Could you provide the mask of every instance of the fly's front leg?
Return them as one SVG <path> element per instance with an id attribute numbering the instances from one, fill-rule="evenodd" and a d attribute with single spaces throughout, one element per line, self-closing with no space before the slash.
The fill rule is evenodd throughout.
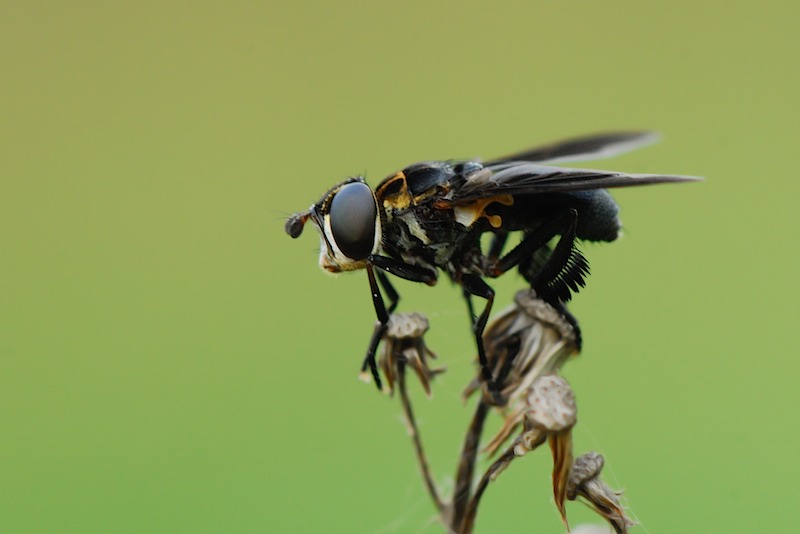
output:
<path id="1" fill-rule="evenodd" d="M 412 281 L 421 282 L 431 285 L 436 284 L 436 273 L 420 267 L 407 264 L 389 257 L 376 255 L 370 255 L 367 259 L 367 271 L 371 293 L 378 321 L 374 329 L 361 370 L 362 374 L 369 367 L 378 389 L 382 391 L 382 384 L 379 374 L 375 357 L 378 345 L 386 331 L 390 315 L 395 310 L 399 300 L 399 295 L 383 271 Z M 379 279 L 391 302 L 389 309 L 387 311 L 378 283 Z M 376 276 L 375 268 L 381 269 Z"/>
<path id="2" fill-rule="evenodd" d="M 361 373 L 365 373 L 368 366 L 379 390 L 382 390 L 382 383 L 379 375 L 375 358 L 375 354 L 378 345 L 386 330 L 386 323 L 381 321 L 381 305 L 386 313 L 386 322 L 399 303 L 399 295 L 386 275 L 382 271 L 377 271 L 377 278 L 384 290 L 390 302 L 388 310 L 386 309 L 377 286 L 370 275 L 370 284 L 374 303 L 376 298 L 380 299 L 380 302 L 375 304 L 376 313 L 379 319 L 373 331 L 369 344 L 366 356 L 362 364 Z M 373 273 L 372 269 L 368 267 L 368 273 Z"/>
<path id="3" fill-rule="evenodd" d="M 369 367 L 377 388 L 382 391 L 382 384 L 378 370 L 375 355 L 378 345 L 386 330 L 390 315 L 385 306 L 376 278 L 372 264 L 368 264 L 366 268 L 367 272 L 374 306 L 378 321 L 374 329 L 361 370 L 363 374 L 368 366 Z"/>
<path id="4" fill-rule="evenodd" d="M 368 255 L 367 262 L 377 268 L 388 273 L 410 281 L 424 283 L 428 285 L 434 285 L 437 280 L 436 272 L 420 266 L 408 264 L 396 259 L 385 256 L 377 255 Z"/>
<path id="5" fill-rule="evenodd" d="M 388 310 L 389 316 L 393 313 L 399 303 L 399 295 L 384 272 L 378 270 L 377 275 L 378 280 L 390 302 Z"/>

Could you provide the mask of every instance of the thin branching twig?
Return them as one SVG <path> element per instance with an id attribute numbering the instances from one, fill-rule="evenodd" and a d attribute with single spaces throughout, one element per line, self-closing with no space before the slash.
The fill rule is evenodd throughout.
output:
<path id="1" fill-rule="evenodd" d="M 398 365 L 398 388 L 405 417 L 414 447 L 417 459 L 425 484 L 437 510 L 441 513 L 444 507 L 444 504 L 441 499 L 430 471 L 429 464 L 423 448 L 422 442 L 411 405 L 411 402 L 407 391 L 405 373 L 406 367 L 404 363 Z"/>
<path id="2" fill-rule="evenodd" d="M 471 485 L 474 478 L 475 467 L 480 446 L 480 438 L 482 434 L 485 421 L 490 409 L 489 405 L 481 399 L 478 403 L 466 435 L 460 456 L 453 498 L 451 515 L 449 524 L 452 531 L 458 532 L 471 495 Z"/>
<path id="3" fill-rule="evenodd" d="M 490 466 L 484 474 L 476 487 L 474 495 L 468 505 L 463 519 L 458 532 L 462 534 L 470 534 L 473 530 L 476 516 L 481 497 L 488 486 L 489 482 L 493 481 L 516 457 L 512 446 L 510 447 Z"/>

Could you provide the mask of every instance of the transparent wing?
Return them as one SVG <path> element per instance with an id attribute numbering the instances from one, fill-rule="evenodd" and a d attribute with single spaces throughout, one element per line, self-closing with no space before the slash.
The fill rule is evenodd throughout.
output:
<path id="1" fill-rule="evenodd" d="M 581 161 L 609 158 L 656 142 L 659 138 L 657 133 L 643 131 L 631 131 L 627 132 L 610 132 L 563 140 L 547 145 L 530 149 L 525 151 L 489 161 L 484 164 L 489 166 L 513 162 L 524 162 L 547 163 Z"/>
<path id="2" fill-rule="evenodd" d="M 567 168 L 520 162 L 504 162 L 489 166 L 465 177 L 465 182 L 453 195 L 452 200 L 458 202 L 502 194 L 509 194 L 513 195 L 554 193 L 677 182 L 697 181 L 702 179 L 690 176 L 647 174 L 630 174 L 614 171 Z"/>

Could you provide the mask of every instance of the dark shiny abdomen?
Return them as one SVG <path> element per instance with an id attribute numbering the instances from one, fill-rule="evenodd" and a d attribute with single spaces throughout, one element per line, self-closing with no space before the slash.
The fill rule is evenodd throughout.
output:
<path id="1" fill-rule="evenodd" d="M 525 195 L 516 196 L 513 205 L 509 206 L 494 204 L 486 211 L 501 216 L 503 220 L 503 229 L 509 231 L 530 230 L 546 220 L 557 217 L 567 209 L 572 208 L 578 212 L 577 237 L 589 241 L 613 241 L 617 238 L 621 227 L 618 215 L 618 206 L 607 190 L 599 189 L 578 192 L 551 194 Z"/>

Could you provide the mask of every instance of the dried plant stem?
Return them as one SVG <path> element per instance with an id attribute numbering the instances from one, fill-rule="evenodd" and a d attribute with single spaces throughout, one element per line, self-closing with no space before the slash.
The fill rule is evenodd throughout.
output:
<path id="1" fill-rule="evenodd" d="M 482 434 L 484 423 L 491 407 L 481 399 L 478 403 L 469 428 L 466 435 L 460 458 L 456 479 L 452 507 L 451 523 L 450 527 L 452 532 L 459 532 L 471 493 L 471 488 L 479 446 L 480 438 Z"/>
<path id="2" fill-rule="evenodd" d="M 458 531 L 461 534 L 470 534 L 474 527 L 474 523 L 480 500 L 485 490 L 490 482 L 517 457 L 512 446 L 505 451 L 487 470 L 476 487 L 474 495 L 467 506 L 461 527 Z"/>
<path id="3" fill-rule="evenodd" d="M 439 512 L 442 512 L 444 505 L 440 498 L 431 474 L 420 436 L 411 405 L 410 399 L 407 390 L 405 376 L 405 366 L 401 364 L 398 373 L 398 387 L 405 417 L 413 442 L 416 455 L 422 475 L 430 496 Z"/>

